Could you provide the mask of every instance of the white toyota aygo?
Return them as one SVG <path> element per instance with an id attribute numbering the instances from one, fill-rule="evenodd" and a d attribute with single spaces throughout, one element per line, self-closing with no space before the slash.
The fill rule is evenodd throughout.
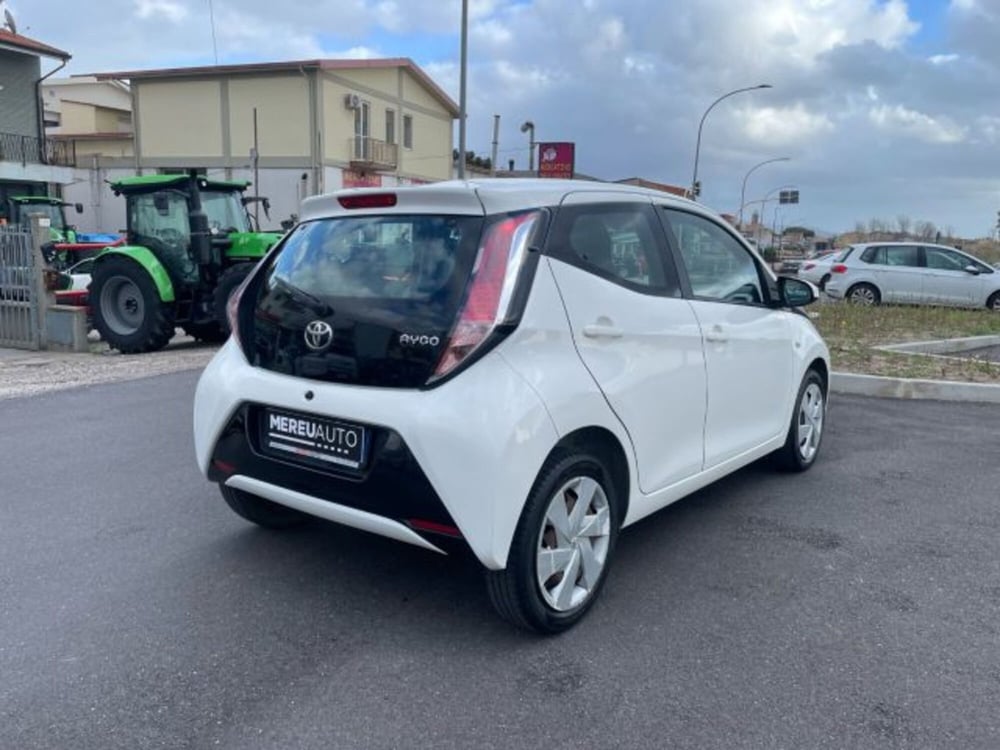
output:
<path id="1" fill-rule="evenodd" d="M 827 347 L 801 307 L 817 299 L 811 283 L 776 276 L 732 228 L 700 205 L 662 193 L 599 182 L 500 179 L 342 192 L 306 200 L 300 223 L 271 251 L 229 302 L 232 336 L 201 375 L 194 403 L 194 435 L 199 466 L 237 514 L 264 527 L 284 528 L 317 516 L 442 553 L 468 549 L 485 568 L 488 592 L 499 613 L 514 624 L 546 633 L 560 632 L 580 620 L 594 603 L 610 566 L 620 529 L 763 456 L 797 472 L 815 463 L 823 435 L 830 373 Z"/>

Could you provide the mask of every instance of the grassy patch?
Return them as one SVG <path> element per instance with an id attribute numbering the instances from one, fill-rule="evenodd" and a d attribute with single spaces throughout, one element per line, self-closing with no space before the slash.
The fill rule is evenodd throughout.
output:
<path id="1" fill-rule="evenodd" d="M 892 306 L 865 307 L 838 302 L 813 305 L 808 310 L 830 348 L 833 367 L 839 371 L 897 377 L 1000 383 L 1000 365 L 973 359 L 958 359 L 876 351 L 875 346 L 908 342 L 988 335 L 1000 335 L 1000 314 L 986 310 L 963 310 L 947 308 Z"/>

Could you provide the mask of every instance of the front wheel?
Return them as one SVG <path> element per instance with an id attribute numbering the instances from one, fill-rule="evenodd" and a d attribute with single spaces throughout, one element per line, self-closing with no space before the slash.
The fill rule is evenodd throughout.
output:
<path id="1" fill-rule="evenodd" d="M 94 325 L 101 337 L 109 346 L 126 354 L 154 351 L 163 348 L 174 335 L 175 312 L 173 303 L 162 301 L 155 283 L 145 268 L 129 258 L 113 256 L 97 263 L 90 287 L 90 296 Z"/>
<path id="2" fill-rule="evenodd" d="M 1000 312 L 1000 290 L 992 294 L 987 301 L 987 308 L 991 310 L 996 312 Z"/>
<path id="3" fill-rule="evenodd" d="M 620 523 L 620 503 L 610 473 L 600 458 L 585 451 L 559 452 L 546 462 L 529 496 L 514 536 L 505 570 L 486 572 L 487 588 L 492 603 L 501 617 L 520 627 L 545 634 L 559 633 L 576 624 L 592 606 L 604 582 L 613 553 Z"/>
<path id="4" fill-rule="evenodd" d="M 817 458 L 825 428 L 826 406 L 826 389 L 823 379 L 816 370 L 811 369 L 805 374 L 797 395 L 796 405 L 789 427 L 785 444 L 772 457 L 779 468 L 789 471 L 799 472 L 804 471 L 811 467 Z"/>

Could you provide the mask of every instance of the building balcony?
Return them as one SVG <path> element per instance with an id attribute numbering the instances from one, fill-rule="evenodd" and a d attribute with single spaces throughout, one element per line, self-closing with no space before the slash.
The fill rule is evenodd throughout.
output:
<path id="1" fill-rule="evenodd" d="M 353 169 L 395 169 L 398 162 L 398 146 L 366 136 L 355 136 L 349 139 L 350 164 Z"/>
<path id="2" fill-rule="evenodd" d="M 57 141 L 49 139 L 41 139 L 30 136 L 0 132 L 0 162 L 18 163 L 24 166 L 31 164 L 40 164 L 67 167 L 76 167 L 75 143 L 68 141 Z"/>

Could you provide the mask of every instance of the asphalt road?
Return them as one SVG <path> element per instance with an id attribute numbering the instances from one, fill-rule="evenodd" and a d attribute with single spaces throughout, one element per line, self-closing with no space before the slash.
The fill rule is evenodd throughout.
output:
<path id="1" fill-rule="evenodd" d="M 514 632 L 492 615 L 476 569 L 407 546 L 319 523 L 291 534 L 257 531 L 229 511 L 195 469 L 188 413 L 196 375 L 190 372 L 0 402 L 0 748 L 16 750 L 143 748 L 793 748 L 1000 748 L 1000 407 L 837 398 L 820 463 L 804 476 L 781 476 L 754 466 L 626 531 L 603 599 L 578 629 L 547 640 Z"/>

